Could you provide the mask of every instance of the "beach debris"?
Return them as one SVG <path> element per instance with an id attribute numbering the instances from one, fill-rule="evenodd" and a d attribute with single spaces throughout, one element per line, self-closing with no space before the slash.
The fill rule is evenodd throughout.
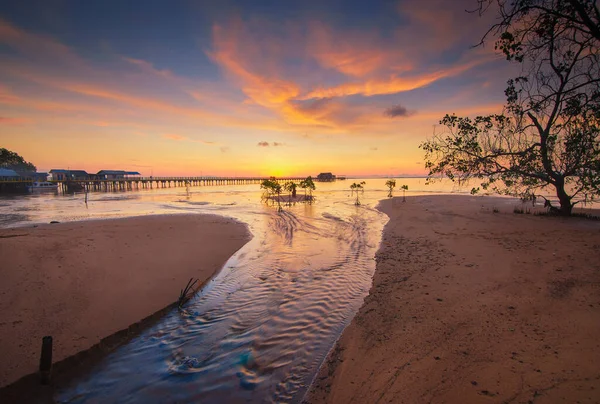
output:
<path id="1" fill-rule="evenodd" d="M 194 285 L 198 282 L 198 279 L 194 280 L 193 278 L 190 278 L 185 288 L 180 291 L 180 295 L 178 301 L 178 307 L 180 308 L 191 298 L 195 291 L 193 289 Z"/>
<path id="2" fill-rule="evenodd" d="M 42 339 L 42 346 L 40 360 L 39 370 L 40 374 L 41 384 L 45 385 L 49 384 L 51 375 L 52 363 L 52 347 L 53 341 L 52 336 L 44 336 Z"/>

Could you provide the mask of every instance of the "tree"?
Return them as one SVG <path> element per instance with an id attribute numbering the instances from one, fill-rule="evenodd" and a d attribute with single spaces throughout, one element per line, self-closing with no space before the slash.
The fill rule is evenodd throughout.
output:
<path id="1" fill-rule="evenodd" d="M 361 191 L 361 193 L 364 193 L 364 187 L 362 187 L 366 184 L 365 181 L 363 181 L 359 183 L 352 183 L 350 187 L 352 196 L 355 191 L 356 193 L 356 198 L 355 205 L 358 206 L 360 205 L 359 196 L 359 191 Z"/>
<path id="2" fill-rule="evenodd" d="M 406 192 L 408 189 L 408 185 L 402 185 L 401 188 L 403 191 L 403 202 L 406 202 L 406 197 L 405 199 L 406 193 Z"/>
<path id="3" fill-rule="evenodd" d="M 31 163 L 24 160 L 24 158 L 15 152 L 10 151 L 5 148 L 0 148 L 0 167 L 5 168 L 11 169 L 19 171 L 29 171 L 36 172 L 37 170 L 36 166 Z"/>
<path id="4" fill-rule="evenodd" d="M 304 189 L 305 197 L 305 201 L 307 199 L 311 204 L 313 200 L 312 191 L 316 189 L 316 187 L 313 180 L 311 176 L 308 176 L 306 179 L 301 181 L 299 185 L 300 187 Z M 309 195 L 308 199 L 306 197 L 306 193 L 307 189 L 309 191 Z"/>
<path id="5" fill-rule="evenodd" d="M 283 210 L 281 206 L 280 200 L 282 188 L 280 184 L 275 180 L 267 179 L 262 182 L 260 187 L 266 191 L 262 196 L 262 200 L 272 200 L 276 199 L 278 204 L 278 212 Z"/>
<path id="6" fill-rule="evenodd" d="M 292 198 L 296 198 L 296 190 L 298 185 L 294 182 L 293 181 L 289 181 L 284 184 L 284 189 L 288 191 L 290 195 L 289 202 L 289 204 L 291 204 Z"/>
<path id="7" fill-rule="evenodd" d="M 393 189 L 394 189 L 396 185 L 396 182 L 397 181 L 389 179 L 391 180 L 386 181 L 385 185 L 387 186 L 389 190 L 388 197 L 392 198 Z"/>
<path id="8" fill-rule="evenodd" d="M 560 209 L 550 209 L 569 216 L 575 203 L 592 200 L 600 194 L 600 11 L 593 0 L 516 0 L 510 3 L 503 0 L 478 0 L 481 12 L 485 12 L 490 4 L 497 3 L 501 22 L 493 25 L 482 40 L 482 44 L 490 36 L 497 37 L 496 49 L 502 51 L 508 60 L 520 64 L 522 68 L 521 76 L 509 80 L 505 93 L 507 102 L 502 114 L 472 118 L 447 115 L 439 122 L 447 128 L 445 132 L 421 144 L 426 153 L 425 158 L 430 178 L 439 175 L 455 180 L 480 179 L 482 188 L 520 197 L 533 196 L 542 188 L 553 187 L 560 204 Z"/>

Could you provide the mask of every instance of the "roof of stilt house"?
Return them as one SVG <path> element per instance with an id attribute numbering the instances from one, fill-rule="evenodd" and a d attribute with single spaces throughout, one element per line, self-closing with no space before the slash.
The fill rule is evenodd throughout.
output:
<path id="1" fill-rule="evenodd" d="M 15 171 L 11 169 L 1 168 L 0 169 L 0 177 L 19 177 L 19 174 Z"/>
<path id="2" fill-rule="evenodd" d="M 114 170 L 113 170 L 102 170 L 97 173 L 97 175 L 141 175 L 139 172 L 135 171 Z"/>
<path id="3" fill-rule="evenodd" d="M 78 176 L 88 176 L 89 174 L 84 170 L 80 170 L 60 169 L 52 169 L 48 172 L 51 174 L 62 174 Z"/>

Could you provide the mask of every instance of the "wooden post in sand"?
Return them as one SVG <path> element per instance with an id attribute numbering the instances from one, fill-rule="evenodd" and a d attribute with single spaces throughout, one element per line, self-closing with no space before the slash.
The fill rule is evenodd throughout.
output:
<path id="1" fill-rule="evenodd" d="M 50 380 L 52 364 L 52 346 L 53 340 L 51 336 L 44 336 L 42 340 L 42 347 L 40 359 L 40 363 L 39 372 L 40 370 L 41 383 L 45 385 L 49 384 Z"/>

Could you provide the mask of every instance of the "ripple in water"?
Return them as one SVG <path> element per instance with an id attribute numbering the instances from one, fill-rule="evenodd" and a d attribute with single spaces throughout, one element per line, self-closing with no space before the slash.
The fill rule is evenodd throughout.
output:
<path id="1" fill-rule="evenodd" d="M 227 213 L 249 223 L 255 237 L 227 262 L 224 268 L 211 283 L 181 311 L 174 310 L 158 323 L 127 344 L 108 355 L 101 363 L 60 391 L 56 398 L 60 402 L 180 403 L 297 402 L 301 400 L 323 360 L 344 328 L 360 306 L 370 287 L 375 265 L 374 258 L 386 216 L 367 206 L 356 207 L 349 201 L 322 201 L 312 206 L 297 205 L 279 213 L 270 208 L 244 210 L 238 206 Z"/>

